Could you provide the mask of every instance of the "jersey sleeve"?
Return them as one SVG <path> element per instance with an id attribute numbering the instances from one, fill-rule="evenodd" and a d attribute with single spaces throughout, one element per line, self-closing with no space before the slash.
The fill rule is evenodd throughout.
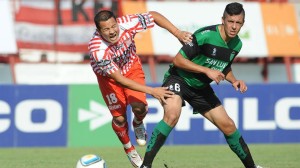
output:
<path id="1" fill-rule="evenodd" d="M 144 31 L 147 29 L 154 27 L 155 24 L 153 16 L 149 13 L 143 13 L 139 14 L 136 14 L 123 16 L 119 18 L 117 18 L 117 20 L 119 24 L 126 29 L 130 29 L 136 33 Z"/>

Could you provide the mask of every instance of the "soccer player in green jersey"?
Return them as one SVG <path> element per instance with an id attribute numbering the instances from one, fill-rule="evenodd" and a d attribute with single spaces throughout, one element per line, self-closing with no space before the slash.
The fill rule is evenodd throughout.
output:
<path id="1" fill-rule="evenodd" d="M 222 24 L 209 26 L 198 29 L 193 35 L 193 41 L 183 46 L 175 57 L 166 74 L 162 85 L 165 86 L 175 93 L 174 96 L 166 99 L 166 104 L 163 104 L 164 112 L 163 119 L 158 123 L 154 129 L 145 154 L 143 164 L 140 168 L 151 168 L 152 163 L 156 155 L 164 143 L 170 133 L 177 123 L 179 119 L 184 100 L 188 102 L 193 108 L 194 113 L 199 113 L 215 125 L 223 134 L 230 148 L 240 159 L 243 164 L 246 168 L 258 168 L 261 166 L 256 166 L 254 162 L 249 149 L 241 134 L 235 125 L 234 121 L 230 118 L 216 95 L 210 85 L 214 80 L 218 85 L 221 81 L 226 80 L 231 83 L 234 88 L 242 93 L 247 92 L 247 87 L 244 81 L 236 79 L 232 71 L 231 66 L 234 59 L 240 51 L 243 46 L 238 34 L 244 23 L 245 13 L 242 4 L 234 2 L 227 5 L 222 16 Z"/>

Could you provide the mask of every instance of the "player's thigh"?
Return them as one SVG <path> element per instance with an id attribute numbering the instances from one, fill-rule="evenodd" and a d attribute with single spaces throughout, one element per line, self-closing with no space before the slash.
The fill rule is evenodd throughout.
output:
<path id="1" fill-rule="evenodd" d="M 112 115 L 112 116 L 116 117 L 117 116 L 125 116 L 126 114 L 127 103 L 126 102 L 126 98 L 122 87 L 121 87 L 114 82 L 109 80 L 102 80 L 100 84 L 99 84 L 102 95 L 105 102 Z"/>
<path id="2" fill-rule="evenodd" d="M 146 93 L 135 91 L 130 89 L 124 88 L 124 92 L 127 100 L 129 105 L 131 105 L 133 109 L 138 108 L 145 108 L 147 105 L 146 97 Z M 137 67 L 129 73 L 131 74 L 127 76 L 126 77 L 142 85 L 145 85 L 145 78 L 144 73 L 141 68 Z"/>
<path id="3" fill-rule="evenodd" d="M 133 108 L 142 108 L 146 106 L 147 106 L 146 95 L 146 93 L 136 91 L 128 89 L 126 89 L 125 94 L 126 98 L 128 102 L 132 107 Z"/>
<path id="4" fill-rule="evenodd" d="M 163 119 L 168 125 L 172 126 L 172 127 L 176 125 L 178 121 L 181 114 L 182 102 L 182 100 L 180 96 L 179 95 L 175 95 L 171 97 L 166 99 L 166 104 L 163 105 L 164 111 L 164 115 Z"/>

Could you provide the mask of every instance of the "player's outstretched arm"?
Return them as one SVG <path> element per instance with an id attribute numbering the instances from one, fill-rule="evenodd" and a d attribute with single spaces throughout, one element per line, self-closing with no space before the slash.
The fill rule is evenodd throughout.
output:
<path id="1" fill-rule="evenodd" d="M 160 101 L 160 103 L 162 103 L 166 104 L 166 102 L 165 98 L 171 97 L 174 93 L 170 91 L 169 91 L 167 87 L 158 87 L 154 88 L 144 85 L 143 85 L 125 77 L 121 74 L 119 70 L 118 70 L 112 74 L 108 75 L 112 78 L 118 83 L 124 87 L 137 91 L 142 92 L 149 94 Z"/>
<path id="2" fill-rule="evenodd" d="M 188 43 L 192 41 L 192 33 L 186 31 L 182 31 L 180 30 L 164 16 L 158 12 L 154 11 L 149 11 L 149 13 L 153 16 L 154 20 L 155 23 L 159 26 L 167 30 L 177 38 L 178 38 L 179 41 L 184 43 Z"/>

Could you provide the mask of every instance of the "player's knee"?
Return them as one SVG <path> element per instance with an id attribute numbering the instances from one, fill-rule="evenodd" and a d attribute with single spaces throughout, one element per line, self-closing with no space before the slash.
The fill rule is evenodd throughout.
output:
<path id="1" fill-rule="evenodd" d="M 173 113 L 166 113 L 164 117 L 164 122 L 165 120 L 167 124 L 173 127 L 174 126 L 176 125 L 179 119 L 180 115 L 181 114 Z"/>
<path id="2" fill-rule="evenodd" d="M 140 115 L 145 113 L 146 111 L 147 113 L 147 106 L 143 104 L 134 104 L 133 106 L 132 104 L 132 109 L 133 113 L 138 114 Z"/>
<path id="3" fill-rule="evenodd" d="M 120 126 L 123 126 L 126 122 L 126 118 L 123 116 L 119 116 L 117 117 L 113 117 L 112 123 L 113 121 L 116 125 Z"/>
<path id="4" fill-rule="evenodd" d="M 224 127 L 222 129 L 224 134 L 229 135 L 235 132 L 236 128 L 237 129 L 233 120 L 231 119 L 229 120 L 228 120 L 224 123 L 222 127 Z"/>

